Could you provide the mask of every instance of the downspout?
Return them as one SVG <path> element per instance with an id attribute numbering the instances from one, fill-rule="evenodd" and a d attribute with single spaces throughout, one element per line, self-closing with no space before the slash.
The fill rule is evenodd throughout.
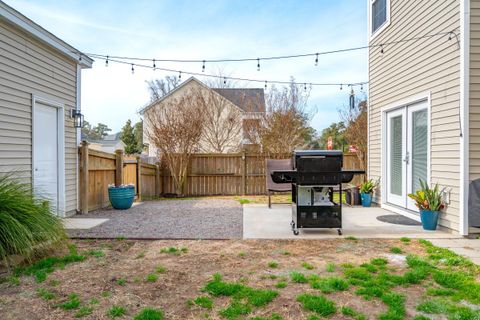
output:
<path id="1" fill-rule="evenodd" d="M 460 192 L 459 233 L 465 236 L 469 234 L 468 219 L 468 199 L 469 177 L 469 106 L 470 68 L 469 64 L 470 54 L 470 0 L 460 0 L 460 118 L 461 122 L 460 151 Z"/>
<path id="2" fill-rule="evenodd" d="M 79 166 L 78 147 L 80 146 L 81 140 L 81 128 L 76 128 L 76 145 L 77 149 L 76 162 L 76 184 L 77 188 L 76 197 L 76 205 L 77 211 L 78 213 L 80 209 L 79 196 L 80 191 L 79 178 L 80 170 Z M 77 63 L 76 82 L 76 109 L 80 111 L 81 111 L 81 73 L 82 67 L 78 64 Z"/>

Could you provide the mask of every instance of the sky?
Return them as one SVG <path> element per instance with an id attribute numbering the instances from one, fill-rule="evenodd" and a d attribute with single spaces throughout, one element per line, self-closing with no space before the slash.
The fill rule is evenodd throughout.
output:
<path id="1" fill-rule="evenodd" d="M 197 59 L 246 58 L 319 52 L 365 45 L 367 41 L 367 9 L 364 1 L 352 0 L 260 0 L 256 1 L 240 0 L 139 0 L 133 1 L 99 0 L 5 0 L 8 4 L 82 52 L 106 55 L 166 59 Z M 141 118 L 137 112 L 150 101 L 146 81 L 175 74 L 158 70 L 136 68 L 133 75 L 130 65 L 121 65 L 110 62 L 107 68 L 104 60 L 96 59 L 91 69 L 82 70 L 82 112 L 88 122 L 95 124 L 99 122 L 106 124 L 115 132 L 120 130 L 128 118 L 135 122 Z M 257 71 L 256 62 L 206 64 L 205 74 L 221 74 L 250 79 L 287 81 L 293 76 L 297 82 L 351 83 L 367 81 L 367 50 L 320 56 L 317 67 L 313 57 L 274 61 L 261 61 L 261 70 Z M 314 114 L 310 124 L 319 131 L 340 120 L 338 109 L 348 104 L 349 89 L 336 87 L 314 87 L 310 93 L 309 106 Z M 195 72 L 201 72 L 201 63 L 180 64 L 176 63 L 157 63 L 158 67 Z M 264 83 L 240 82 L 237 86 L 264 88 Z M 356 95 L 365 95 L 357 88 Z"/>

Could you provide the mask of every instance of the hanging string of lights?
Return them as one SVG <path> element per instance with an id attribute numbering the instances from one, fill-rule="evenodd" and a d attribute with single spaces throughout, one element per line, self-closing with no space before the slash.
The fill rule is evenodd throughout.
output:
<path id="1" fill-rule="evenodd" d="M 447 35 L 450 41 L 454 36 L 458 42 L 458 36 L 455 31 L 448 31 L 446 32 L 442 32 L 398 40 L 375 44 L 341 49 L 320 52 L 286 55 L 251 58 L 236 58 L 214 59 L 165 59 L 119 56 L 114 56 L 92 53 L 85 53 L 85 55 L 104 59 L 109 58 L 120 60 L 139 61 L 148 61 L 182 63 L 202 63 L 202 70 L 204 70 L 207 63 L 243 62 L 253 61 L 257 61 L 257 70 L 260 70 L 260 61 L 292 59 L 296 58 L 315 57 L 315 65 L 318 65 L 318 60 L 320 55 L 325 55 L 362 50 L 370 48 L 379 48 L 382 52 L 385 47 L 399 44 L 407 42 L 417 41 L 437 37 L 441 37 Z"/>
<path id="2" fill-rule="evenodd" d="M 264 83 L 267 89 L 267 84 L 292 84 L 302 86 L 306 90 L 308 86 L 340 86 L 341 88 L 345 85 L 351 87 L 360 86 L 362 91 L 364 85 L 368 84 L 368 82 L 342 83 L 328 83 L 306 82 L 293 82 L 289 81 L 267 80 L 252 79 L 239 77 L 235 77 L 219 75 L 210 74 L 202 72 L 194 72 L 175 69 L 166 68 L 150 65 L 143 64 L 139 63 L 135 64 L 125 61 L 110 58 L 109 56 L 108 62 L 130 65 L 132 74 L 135 72 L 135 67 L 157 70 L 174 73 L 177 73 L 179 80 L 182 80 L 182 75 L 185 74 L 193 76 L 201 76 L 205 77 L 223 79 L 224 84 L 226 84 L 227 80 L 242 81 L 260 83 Z M 108 66 L 108 63 L 105 65 Z"/>
<path id="3" fill-rule="evenodd" d="M 263 83 L 266 89 L 268 83 L 273 84 L 292 84 L 292 81 L 264 80 L 243 78 L 239 77 L 226 77 L 221 75 L 205 74 L 206 63 L 239 62 L 257 61 L 257 71 L 260 71 L 260 60 L 278 60 L 309 57 L 315 57 L 314 65 L 318 67 L 319 55 L 325 55 L 362 50 L 366 49 L 379 48 L 381 54 L 385 54 L 385 48 L 390 46 L 408 42 L 413 42 L 436 37 L 440 37 L 448 35 L 448 40 L 455 38 L 459 47 L 459 39 L 455 31 L 442 32 L 381 43 L 356 47 L 346 48 L 321 52 L 276 56 L 249 58 L 210 59 L 171 59 L 145 58 L 107 55 L 92 53 L 82 53 L 78 52 L 80 61 L 83 55 L 99 59 L 105 59 L 105 67 L 111 62 L 130 65 L 132 74 L 135 72 L 135 67 L 146 68 L 163 71 L 177 73 L 180 80 L 183 73 L 184 74 L 195 76 L 201 76 L 213 78 L 223 78 L 225 85 L 228 80 L 243 81 Z M 201 63 L 201 73 L 189 71 L 166 68 L 157 66 L 156 62 L 189 63 Z M 368 85 L 368 81 L 363 82 L 349 83 L 326 83 L 304 82 L 293 82 L 293 84 L 301 86 L 306 90 L 307 84 L 310 86 L 339 86 L 341 91 L 344 85 L 351 87 L 360 86 L 362 91 L 364 85 Z M 138 61 L 142 62 L 147 61 L 151 61 L 152 65 L 136 62 Z"/>

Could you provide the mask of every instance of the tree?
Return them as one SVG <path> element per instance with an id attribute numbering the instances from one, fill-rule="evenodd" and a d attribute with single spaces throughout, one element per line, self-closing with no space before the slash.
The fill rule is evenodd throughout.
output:
<path id="1" fill-rule="evenodd" d="M 171 91 L 180 85 L 181 81 L 177 76 L 166 76 L 165 79 L 158 79 L 147 81 L 148 87 L 150 94 L 150 102 L 152 103 L 157 101 L 168 94 Z"/>
<path id="2" fill-rule="evenodd" d="M 191 90 L 186 94 L 174 99 L 169 99 L 162 101 L 160 108 L 153 108 L 145 112 L 145 125 L 146 133 L 151 144 L 157 149 L 158 155 L 162 162 L 169 170 L 173 180 L 176 194 L 183 197 L 183 191 L 186 180 L 188 164 L 192 154 L 197 151 L 204 127 L 204 99 L 201 93 L 197 90 Z"/>
<path id="3" fill-rule="evenodd" d="M 143 141 L 143 120 L 139 120 L 134 126 L 133 132 L 135 137 L 135 139 L 137 146 L 138 153 L 140 153 L 144 150 L 145 146 L 144 142 Z"/>
<path id="4" fill-rule="evenodd" d="M 246 134 L 251 143 L 259 144 L 264 152 L 274 155 L 283 155 L 291 153 L 294 149 L 301 148 L 306 148 L 311 137 L 312 129 L 309 124 L 312 115 L 307 112 L 307 104 L 309 95 L 309 91 L 304 91 L 303 86 L 299 86 L 294 83 L 294 79 L 292 77 L 291 84 L 280 89 L 273 86 L 267 96 L 266 105 L 267 111 L 263 114 L 259 114 L 245 123 Z"/>
<path id="5" fill-rule="evenodd" d="M 82 128 L 82 135 L 91 140 L 101 140 L 106 136 L 108 135 L 108 132 L 112 131 L 107 125 L 100 123 L 99 123 L 94 127 L 92 127 L 90 123 L 88 121 L 84 121 L 84 125 Z"/>
<path id="6" fill-rule="evenodd" d="M 139 153 L 137 142 L 135 138 L 134 132 L 134 128 L 131 123 L 131 121 L 129 118 L 126 123 L 123 127 L 121 131 L 120 138 L 125 144 L 125 153 L 128 154 L 134 154 Z"/>
<path id="7" fill-rule="evenodd" d="M 322 132 L 319 138 L 319 145 L 321 149 L 327 149 L 328 138 L 331 137 L 333 141 L 333 149 L 344 151 L 349 149 L 345 137 L 345 126 L 343 122 L 339 122 L 337 123 L 333 123 L 328 127 L 322 130 Z"/>
<path id="8" fill-rule="evenodd" d="M 346 107 L 340 110 L 340 115 L 343 120 L 346 124 L 346 127 L 344 135 L 347 142 L 351 145 L 356 146 L 357 150 L 357 156 L 360 162 L 362 168 L 366 168 L 366 161 L 368 138 L 368 130 L 367 123 L 368 119 L 367 112 L 367 101 L 366 99 L 357 103 L 357 107 L 354 108 Z"/>
<path id="9" fill-rule="evenodd" d="M 204 127 L 201 140 L 200 151 L 205 152 L 214 152 L 218 153 L 231 152 L 235 152 L 239 150 L 242 142 L 242 111 L 226 99 L 214 91 L 210 90 L 202 93 L 199 97 L 204 107 Z"/>

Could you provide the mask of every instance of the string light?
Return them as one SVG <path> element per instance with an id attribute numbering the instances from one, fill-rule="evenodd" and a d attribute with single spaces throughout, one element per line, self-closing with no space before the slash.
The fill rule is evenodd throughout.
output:
<path id="1" fill-rule="evenodd" d="M 384 44 L 380 45 L 381 50 L 380 51 L 383 55 L 384 51 L 383 45 Z"/>
<path id="2" fill-rule="evenodd" d="M 265 86 L 264 86 L 266 90 L 267 88 L 267 81 L 265 79 Z"/>
<path id="3" fill-rule="evenodd" d="M 260 60 L 272 60 L 289 59 L 313 56 L 325 55 L 330 54 L 361 50 L 371 48 L 387 46 L 399 44 L 407 42 L 415 41 L 448 35 L 451 40 L 453 36 L 458 37 L 454 30 L 452 31 L 442 32 L 398 40 L 377 44 L 368 45 L 334 50 L 321 52 L 298 54 L 279 56 L 273 56 L 253 58 L 241 58 L 219 59 L 213 59 L 209 60 L 205 59 L 197 60 L 199 59 L 156 59 L 157 61 L 166 62 L 191 63 L 201 63 L 203 62 L 208 63 L 231 62 L 244 62 L 257 60 L 257 68 Z M 151 61 L 151 58 L 128 57 L 120 56 L 112 56 L 109 58 L 124 60 Z M 90 53 L 85 53 L 86 55 L 101 58 L 105 58 L 105 55 Z M 78 51 L 71 51 L 78 54 Z M 80 56 L 79 60 L 81 60 Z"/>
<path id="4" fill-rule="evenodd" d="M 343 86 L 344 85 L 340 84 L 340 90 L 343 90 Z"/>
<path id="5" fill-rule="evenodd" d="M 202 68 L 202 72 L 205 72 L 205 60 L 203 60 Z"/>
<path id="6" fill-rule="evenodd" d="M 107 55 L 105 62 L 105 66 L 108 67 L 109 60 L 109 56 Z"/>
<path id="7" fill-rule="evenodd" d="M 260 60 L 261 59 L 257 58 L 257 71 L 260 71 Z"/>
<path id="8" fill-rule="evenodd" d="M 153 71 L 155 71 L 156 67 L 156 63 L 154 58 L 153 60 Z"/>
<path id="9" fill-rule="evenodd" d="M 134 64 L 131 64 L 131 71 L 133 75 L 134 73 Z"/>
<path id="10" fill-rule="evenodd" d="M 316 53 L 315 66 L 318 66 L 318 55 L 320 54 Z"/>
<path id="11" fill-rule="evenodd" d="M 306 92 L 307 88 L 306 83 L 304 83 L 304 89 Z"/>
<path id="12" fill-rule="evenodd" d="M 179 70 L 179 75 L 178 79 L 181 80 L 182 74 L 181 70 L 180 72 Z"/>
<path id="13" fill-rule="evenodd" d="M 223 82 L 225 86 L 227 82 L 227 81 L 226 77 L 224 77 L 224 81 Z"/>
<path id="14" fill-rule="evenodd" d="M 363 84 L 361 84 L 360 90 L 363 91 Z"/>

